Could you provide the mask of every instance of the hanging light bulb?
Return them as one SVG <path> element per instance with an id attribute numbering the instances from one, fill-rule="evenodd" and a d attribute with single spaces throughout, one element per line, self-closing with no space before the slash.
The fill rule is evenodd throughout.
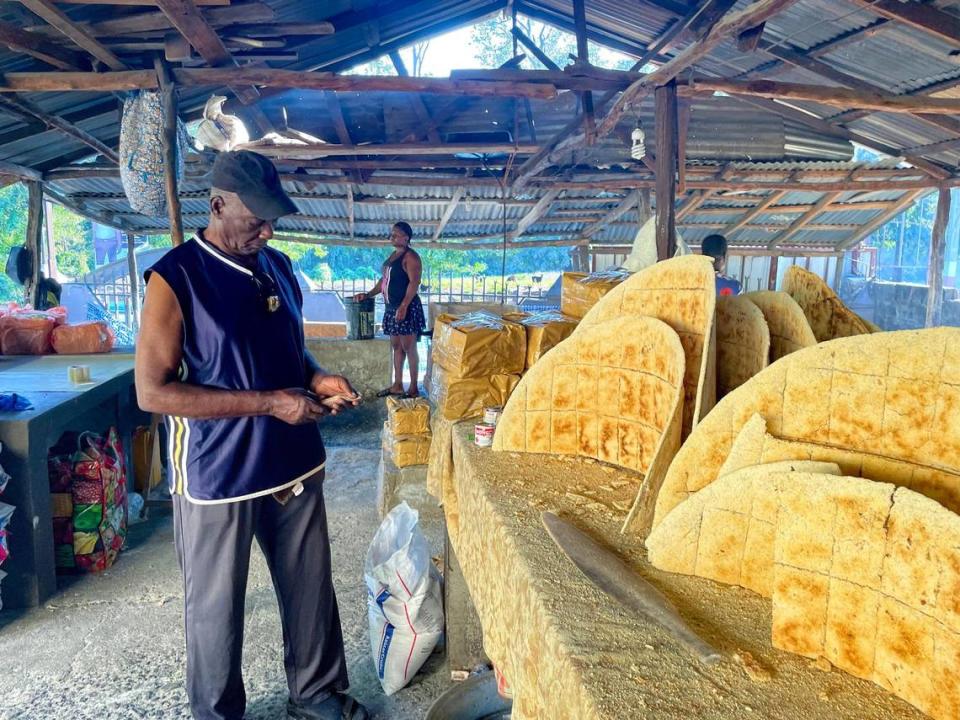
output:
<path id="1" fill-rule="evenodd" d="M 631 157 L 635 160 L 642 160 L 646 154 L 645 139 L 645 134 L 643 130 L 641 121 L 638 119 L 635 127 L 631 134 L 632 143 L 631 152 Z"/>

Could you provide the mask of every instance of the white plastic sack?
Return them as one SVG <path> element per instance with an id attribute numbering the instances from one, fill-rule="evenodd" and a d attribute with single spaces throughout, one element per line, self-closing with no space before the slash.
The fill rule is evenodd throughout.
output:
<path id="1" fill-rule="evenodd" d="M 384 693 L 390 696 L 406 686 L 430 655 L 442 635 L 444 624 L 443 617 L 441 579 L 431 561 L 429 547 L 418 525 L 418 513 L 405 502 L 394 508 L 384 519 L 371 544 L 366 557 L 364 572 L 368 595 L 368 615 L 372 655 Z"/>
<path id="2" fill-rule="evenodd" d="M 656 216 L 652 215 L 640 228 L 636 233 L 630 253 L 621 266 L 634 273 L 651 266 L 657 262 L 656 233 Z M 676 256 L 690 254 L 689 248 L 680 235 L 679 231 L 675 231 L 677 249 Z"/>

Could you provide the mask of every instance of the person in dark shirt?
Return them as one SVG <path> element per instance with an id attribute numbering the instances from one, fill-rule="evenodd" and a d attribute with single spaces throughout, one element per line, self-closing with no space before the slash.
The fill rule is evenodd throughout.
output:
<path id="1" fill-rule="evenodd" d="M 741 285 L 739 281 L 724 274 L 726 268 L 728 247 L 726 238 L 718 233 L 706 237 L 703 241 L 701 247 L 701 254 L 712 257 L 716 276 L 716 291 L 718 295 L 723 296 L 738 295 L 741 291 Z"/>
<path id="2" fill-rule="evenodd" d="M 287 716 L 303 720 L 368 720 L 368 712 L 349 695 L 344 643 L 331 572 L 331 558 L 323 491 L 325 452 L 316 420 L 360 401 L 347 378 L 323 371 L 305 349 L 300 289 L 289 257 L 267 245 L 273 234 L 273 222 L 297 209 L 283 190 L 275 167 L 263 156 L 245 151 L 219 154 L 213 166 L 209 225 L 190 240 L 170 250 L 146 272 L 146 292 L 135 363 L 136 398 L 144 411 L 166 415 L 169 441 L 168 477 L 173 498 L 175 548 L 183 577 L 187 692 L 193 717 L 199 720 L 243 720 L 246 698 L 241 671 L 245 594 L 252 543 L 255 537 L 266 559 L 279 603 L 289 697 Z"/>
<path id="3" fill-rule="evenodd" d="M 369 299 L 382 292 L 385 300 L 385 310 L 383 320 L 383 332 L 391 338 L 394 370 L 394 384 L 377 393 L 378 397 L 395 396 L 417 397 L 419 393 L 418 377 L 419 365 L 417 342 L 426 325 L 423 307 L 418 294 L 422 272 L 422 263 L 420 257 L 410 246 L 412 229 L 408 223 L 401 221 L 393 225 L 390 236 L 394 251 L 383 264 L 381 278 L 369 292 L 356 294 L 354 299 L 358 301 Z M 409 367 L 410 379 L 409 389 L 404 392 L 403 371 L 405 360 Z"/>

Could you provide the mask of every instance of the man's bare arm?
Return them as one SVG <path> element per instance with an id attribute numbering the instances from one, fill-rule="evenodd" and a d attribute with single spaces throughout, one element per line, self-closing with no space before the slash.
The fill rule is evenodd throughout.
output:
<path id="1" fill-rule="evenodd" d="M 325 413 L 324 408 L 303 388 L 293 388 L 275 391 L 250 391 L 228 390 L 181 382 L 178 375 L 182 360 L 183 331 L 182 314 L 175 294 L 163 277 L 154 272 L 148 282 L 141 319 L 141 328 L 136 345 L 135 376 L 138 403 L 144 411 L 177 416 L 208 419 L 262 415 L 271 415 L 291 424 L 313 422 Z"/>

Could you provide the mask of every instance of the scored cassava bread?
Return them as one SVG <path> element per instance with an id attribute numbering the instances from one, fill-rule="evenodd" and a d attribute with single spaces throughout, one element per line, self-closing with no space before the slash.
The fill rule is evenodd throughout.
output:
<path id="1" fill-rule="evenodd" d="M 815 345 L 817 340 L 800 306 L 787 293 L 772 291 L 754 291 L 743 296 L 758 307 L 766 320 L 770 334 L 770 359 L 771 363 L 797 350 Z"/>
<path id="2" fill-rule="evenodd" d="M 783 291 L 790 295 L 802 309 L 818 341 L 822 342 L 842 337 L 873 333 L 878 330 L 877 326 L 861 317 L 847 307 L 820 276 L 795 265 L 788 268 L 784 276 L 782 284 Z"/>
<path id="3" fill-rule="evenodd" d="M 666 323 L 676 331 L 683 346 L 686 359 L 684 386 L 683 437 L 687 436 L 692 428 L 715 405 L 716 387 L 715 313 L 716 293 L 715 275 L 711 259 L 703 256 L 690 255 L 665 260 L 634 274 L 601 298 L 583 318 L 574 334 L 592 325 L 627 315 L 654 317 Z"/>
<path id="4" fill-rule="evenodd" d="M 771 339 L 769 329 L 762 313 L 756 305 L 743 296 L 723 296 L 717 298 L 716 312 L 717 398 L 721 398 L 759 372 L 768 365 Z"/>
<path id="5" fill-rule="evenodd" d="M 665 470 L 679 446 L 685 356 L 678 336 L 667 324 L 650 317 L 628 316 L 591 326 L 570 336 L 543 356 L 522 379 L 504 409 L 494 437 L 493 450 L 585 456 L 627 468 L 645 476 L 645 487 L 658 489 Z"/>
<path id="6" fill-rule="evenodd" d="M 692 433 L 673 460 L 656 501 L 655 525 L 685 498 L 715 480 L 741 428 L 757 412 L 765 419 L 768 431 L 778 438 L 873 454 L 960 474 L 960 329 L 944 327 L 925 330 L 886 332 L 840 339 L 795 352 L 773 364 L 725 397 Z"/>

